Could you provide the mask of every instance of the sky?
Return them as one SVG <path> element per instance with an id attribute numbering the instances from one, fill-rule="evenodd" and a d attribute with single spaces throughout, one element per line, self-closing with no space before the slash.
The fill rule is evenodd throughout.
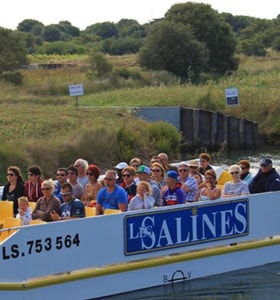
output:
<path id="1" fill-rule="evenodd" d="M 70 0 L 2 0 L 0 14 L 0 26 L 6 28 L 15 30 L 19 23 L 26 19 L 33 19 L 39 21 L 45 25 L 57 24 L 61 21 L 69 21 L 72 25 L 77 27 L 82 30 L 91 25 L 97 23 L 110 21 L 115 23 L 124 18 L 137 20 L 141 25 L 158 18 L 162 18 L 169 8 L 174 4 L 189 2 L 185 0 L 123 0 L 80 0 L 76 1 Z M 234 16 L 239 15 L 270 19 L 276 18 L 280 12 L 280 0 L 260 0 L 256 1 L 244 0 L 202 0 L 193 2 L 204 3 L 209 4 L 220 13 L 225 12 L 233 14 Z"/>

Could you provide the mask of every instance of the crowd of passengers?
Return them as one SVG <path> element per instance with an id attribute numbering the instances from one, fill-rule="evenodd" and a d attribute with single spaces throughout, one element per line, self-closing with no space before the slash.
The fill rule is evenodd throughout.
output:
<path id="1" fill-rule="evenodd" d="M 41 168 L 37 165 L 30 166 L 27 171 L 28 180 L 24 183 L 20 168 L 16 166 L 10 166 L 7 170 L 7 182 L 4 187 L 1 201 L 13 201 L 14 217 L 22 219 L 22 225 L 28 225 L 31 220 L 41 220 L 47 222 L 85 217 L 85 207 L 95 207 L 96 215 L 102 215 L 107 208 L 123 211 L 146 209 L 156 207 L 192 203 L 196 201 L 206 201 L 272 191 L 280 190 L 280 176 L 273 166 L 272 160 L 264 157 L 259 163 L 259 169 L 255 176 L 250 171 L 250 162 L 246 160 L 241 160 L 235 164 L 230 166 L 227 173 L 230 179 L 222 185 L 217 185 L 217 174 L 211 164 L 211 156 L 207 153 L 201 153 L 198 159 L 180 163 L 175 166 L 169 163 L 167 153 L 160 153 L 151 158 L 149 165 L 144 165 L 140 158 L 135 157 L 131 159 L 129 163 L 121 162 L 101 175 L 99 167 L 94 164 L 90 164 L 85 160 L 80 158 L 67 168 L 61 167 L 56 170 L 56 179 L 43 179 Z M 33 210 L 30 206 L 30 202 L 35 202 Z"/>

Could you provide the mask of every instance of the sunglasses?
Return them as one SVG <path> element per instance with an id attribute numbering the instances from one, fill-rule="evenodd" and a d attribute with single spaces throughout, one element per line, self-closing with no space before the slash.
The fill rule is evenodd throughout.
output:
<path id="1" fill-rule="evenodd" d="M 51 189 L 52 188 L 41 188 L 42 191 L 47 191 Z"/>
<path id="2" fill-rule="evenodd" d="M 60 174 L 56 174 L 56 176 L 66 176 L 66 174 L 62 174 L 58 173 Z"/>
<path id="3" fill-rule="evenodd" d="M 92 174 L 94 173 L 87 172 L 86 174 L 90 176 L 94 175 Z"/>
<path id="4" fill-rule="evenodd" d="M 71 192 L 67 192 L 65 193 L 60 193 L 60 194 L 62 197 L 67 196 L 71 194 Z"/>
<path id="5" fill-rule="evenodd" d="M 139 165 L 137 164 L 133 164 L 132 167 L 136 168 L 137 167 L 138 169 Z"/>
<path id="6" fill-rule="evenodd" d="M 231 175 L 238 174 L 240 173 L 237 171 L 232 172 L 230 173 Z"/>
<path id="7" fill-rule="evenodd" d="M 152 172 L 160 172 L 162 170 L 158 169 L 153 169 Z"/>
<path id="8" fill-rule="evenodd" d="M 183 169 L 179 170 L 179 172 L 188 172 L 190 170 L 186 169 Z"/>
<path id="9" fill-rule="evenodd" d="M 122 177 L 131 177 L 131 175 L 129 174 L 123 174 Z"/>
<path id="10" fill-rule="evenodd" d="M 16 175 L 12 173 L 11 173 L 7 173 L 7 176 L 11 176 L 12 177 Z"/>
<path id="11" fill-rule="evenodd" d="M 113 178 L 109 178 L 105 177 L 104 180 L 111 181 L 115 179 Z"/>

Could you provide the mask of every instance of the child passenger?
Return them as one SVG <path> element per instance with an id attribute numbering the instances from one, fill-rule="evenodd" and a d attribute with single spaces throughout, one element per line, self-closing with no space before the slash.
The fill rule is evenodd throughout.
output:
<path id="1" fill-rule="evenodd" d="M 29 224 L 32 219 L 32 210 L 30 206 L 29 205 L 29 201 L 27 197 L 19 197 L 18 200 L 18 212 L 16 216 L 16 218 L 21 219 L 22 221 L 22 225 L 29 225 Z"/>
<path id="2" fill-rule="evenodd" d="M 149 209 L 153 207 L 155 202 L 155 200 L 153 196 L 150 194 L 152 193 L 151 188 L 149 183 L 145 181 L 139 181 L 138 185 L 137 186 L 137 194 L 131 199 L 129 204 L 128 207 L 128 211 L 143 209 Z"/>

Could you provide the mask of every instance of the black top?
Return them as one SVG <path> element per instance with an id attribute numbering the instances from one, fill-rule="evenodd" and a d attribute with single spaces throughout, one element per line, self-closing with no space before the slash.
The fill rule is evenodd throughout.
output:
<path id="1" fill-rule="evenodd" d="M 4 200 L 13 201 L 14 203 L 13 207 L 14 211 L 14 217 L 18 212 L 18 198 L 22 196 L 25 196 L 24 187 L 24 183 L 20 182 L 17 182 L 15 189 L 13 191 L 9 192 L 10 183 L 7 183 L 4 187 L 3 191 L 2 200 Z"/>

